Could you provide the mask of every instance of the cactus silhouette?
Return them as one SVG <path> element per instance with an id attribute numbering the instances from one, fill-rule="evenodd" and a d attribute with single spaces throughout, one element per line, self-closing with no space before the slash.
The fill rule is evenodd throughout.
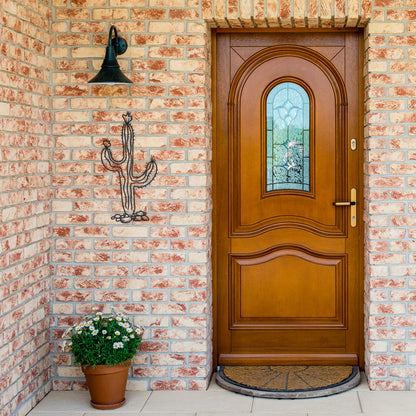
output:
<path id="1" fill-rule="evenodd" d="M 132 117 L 130 111 L 122 116 L 124 120 L 121 136 L 123 152 L 121 159 L 117 161 L 113 156 L 110 139 L 103 140 L 103 148 L 101 154 L 101 161 L 106 169 L 113 172 L 117 172 L 119 178 L 122 204 L 124 214 L 115 214 L 112 218 L 119 222 L 127 223 L 131 221 L 149 221 L 146 211 L 136 211 L 135 194 L 135 189 L 142 188 L 150 184 L 154 179 L 158 170 L 155 158 L 152 156 L 149 162 L 147 162 L 144 172 L 137 176 L 133 174 L 134 160 L 134 131 L 131 125 Z"/>

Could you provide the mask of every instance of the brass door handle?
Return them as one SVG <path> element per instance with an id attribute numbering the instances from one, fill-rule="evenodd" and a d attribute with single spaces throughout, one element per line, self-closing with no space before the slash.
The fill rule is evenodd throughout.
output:
<path id="1" fill-rule="evenodd" d="M 349 202 L 333 202 L 333 205 L 336 206 L 349 206 L 356 205 L 356 202 L 352 201 L 347 201 Z"/>
<path id="2" fill-rule="evenodd" d="M 356 197 L 356 188 L 352 188 L 351 191 L 351 201 L 343 202 L 333 202 L 334 207 L 335 206 L 351 206 L 351 214 L 350 212 L 351 218 L 351 227 L 356 227 Z"/>

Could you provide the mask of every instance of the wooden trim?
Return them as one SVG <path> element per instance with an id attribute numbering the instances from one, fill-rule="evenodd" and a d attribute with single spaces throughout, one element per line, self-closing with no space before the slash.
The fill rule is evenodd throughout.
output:
<path id="1" fill-rule="evenodd" d="M 361 257 L 359 260 L 361 267 L 361 288 L 360 286 L 361 300 L 360 306 L 361 322 L 360 352 L 359 359 L 359 367 L 364 370 L 365 364 L 365 343 L 364 312 L 364 306 L 365 296 L 364 291 L 365 269 L 364 256 L 365 238 L 364 209 L 364 127 L 364 102 L 365 98 L 364 93 L 365 89 L 363 72 L 364 64 L 364 37 L 362 31 L 361 32 L 359 42 L 360 47 L 359 66 L 359 107 L 360 126 L 359 130 L 360 134 L 358 141 L 357 151 L 359 152 L 359 181 L 358 186 L 360 191 L 358 201 L 360 208 L 359 214 L 361 218 L 360 225 L 360 237 Z"/>
<path id="2" fill-rule="evenodd" d="M 324 362 L 321 355 L 313 354 L 302 354 L 303 359 L 295 354 L 286 354 L 264 355 L 258 356 L 254 355 L 246 355 L 244 354 L 228 356 L 225 354 L 220 357 L 226 364 L 224 365 L 238 365 L 239 360 L 249 361 L 251 365 L 303 365 L 312 362 L 316 365 L 341 365 L 347 363 L 347 365 L 357 365 L 357 359 L 356 355 L 350 354 L 327 354 Z M 281 364 L 283 360 L 285 364 Z"/>
<path id="3" fill-rule="evenodd" d="M 359 33 L 362 32 L 362 29 L 353 27 L 353 28 L 346 27 L 342 28 L 287 28 L 272 27 L 268 28 L 211 28 L 212 33 L 219 33 L 217 34 L 226 33 L 306 33 L 304 32 L 313 33 L 330 33 L 351 32 L 355 32 Z"/>
<path id="4" fill-rule="evenodd" d="M 218 347 L 217 340 L 217 304 L 216 306 L 217 296 L 217 228 L 218 220 L 216 206 L 217 208 L 216 187 L 217 174 L 216 163 L 216 130 L 217 122 L 216 118 L 217 89 L 216 71 L 217 55 L 217 43 L 216 32 L 211 32 L 211 41 L 212 47 L 211 51 L 212 55 L 212 86 L 211 90 L 212 102 L 212 159 L 211 163 L 212 169 L 212 198 L 213 202 L 212 215 L 212 239 L 211 243 L 212 247 L 212 287 L 213 295 L 212 305 L 213 333 L 212 339 L 213 347 L 213 369 L 217 368 Z"/>

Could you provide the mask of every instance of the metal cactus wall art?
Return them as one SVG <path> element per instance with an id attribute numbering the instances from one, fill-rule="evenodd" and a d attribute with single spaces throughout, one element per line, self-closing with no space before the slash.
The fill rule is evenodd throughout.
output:
<path id="1" fill-rule="evenodd" d="M 136 177 L 133 172 L 134 162 L 134 131 L 131 124 L 132 118 L 131 113 L 128 112 L 122 116 L 124 120 L 121 136 L 123 153 L 120 160 L 114 159 L 111 147 L 111 142 L 107 139 L 103 141 L 103 148 L 101 154 L 101 161 L 106 169 L 113 172 L 117 172 L 119 179 L 121 195 L 121 200 L 124 214 L 115 214 L 110 218 L 118 222 L 127 223 L 133 221 L 149 221 L 146 211 L 136 211 L 135 190 L 149 185 L 155 178 L 158 170 L 155 158 L 152 156 L 150 161 L 146 163 L 144 171 Z"/>

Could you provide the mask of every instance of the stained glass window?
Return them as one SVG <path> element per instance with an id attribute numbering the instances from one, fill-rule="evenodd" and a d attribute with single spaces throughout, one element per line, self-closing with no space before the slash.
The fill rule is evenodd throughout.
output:
<path id="1" fill-rule="evenodd" d="M 283 190 L 297 190 L 310 191 L 310 160 L 309 137 L 310 113 L 310 99 L 304 88 L 294 82 L 284 82 L 275 86 L 268 95 L 266 103 L 267 153 L 267 170 L 266 191 Z"/>

